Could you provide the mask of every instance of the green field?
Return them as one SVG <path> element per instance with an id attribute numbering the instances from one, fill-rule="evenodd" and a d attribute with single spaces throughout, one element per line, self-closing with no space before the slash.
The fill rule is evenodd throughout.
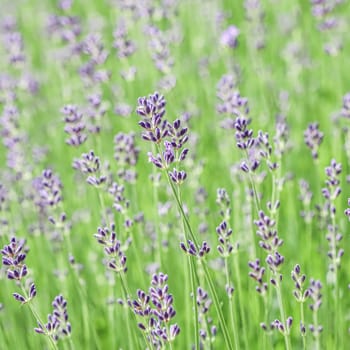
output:
<path id="1" fill-rule="evenodd" d="M 265 0 L 83 0 L 41 1 L 37 0 L 0 1 L 0 240 L 2 259 L 0 274 L 0 350 L 45 349 L 155 349 L 348 349 L 350 327 L 350 260 L 349 256 L 350 138 L 349 2 L 344 0 Z"/>

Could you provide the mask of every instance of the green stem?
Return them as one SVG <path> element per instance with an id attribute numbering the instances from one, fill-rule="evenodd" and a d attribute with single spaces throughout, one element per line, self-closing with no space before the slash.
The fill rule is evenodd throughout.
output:
<path id="1" fill-rule="evenodd" d="M 300 317 L 302 326 L 305 327 L 304 314 L 304 306 L 302 301 L 300 304 Z M 301 334 L 302 338 L 303 346 L 303 350 L 306 350 L 306 334 L 302 332 Z"/>
<path id="2" fill-rule="evenodd" d="M 204 271 L 206 280 L 208 284 L 213 300 L 218 315 L 220 326 L 221 328 L 223 333 L 224 339 L 226 345 L 226 349 L 233 349 L 231 338 L 227 329 L 227 326 L 221 309 L 220 302 L 218 298 L 214 284 L 210 275 L 209 270 L 207 266 L 204 261 L 200 260 L 202 262 L 202 266 Z"/>
<path id="3" fill-rule="evenodd" d="M 131 294 L 128 288 L 127 282 L 125 279 L 123 272 L 122 271 L 119 275 L 121 283 L 122 290 L 123 290 L 125 300 L 128 301 L 131 295 Z M 137 339 L 137 337 L 134 331 L 131 331 L 130 326 L 128 315 L 126 315 L 127 317 L 128 337 L 129 339 L 131 334 L 132 334 L 134 343 L 137 344 L 139 343 Z M 150 349 L 153 349 L 153 345 L 149 342 L 144 332 L 142 332 L 145 342 Z M 134 312 L 130 311 L 132 314 L 136 325 L 137 323 L 137 318 Z M 130 349 L 134 349 L 133 347 Z"/>
<path id="4" fill-rule="evenodd" d="M 131 330 L 130 322 L 129 317 L 129 312 L 128 308 L 123 305 L 123 308 L 125 312 L 126 322 L 126 328 L 129 336 L 128 337 L 129 345 L 130 349 L 133 349 L 137 347 L 137 338 L 134 331 Z M 126 301 L 128 297 L 124 290 L 124 297 Z M 132 334 L 133 336 L 130 335 Z"/>
<path id="5" fill-rule="evenodd" d="M 30 300 L 27 304 L 29 307 L 33 315 L 37 322 L 41 324 L 44 328 L 44 324 L 45 324 L 41 319 L 39 315 L 36 310 L 32 304 L 32 300 Z M 55 342 L 52 338 L 48 333 L 45 333 L 49 340 L 50 346 L 52 349 L 57 350 L 58 350 L 58 348 Z M 21 289 L 25 298 L 27 299 L 29 298 L 25 289 L 25 288 L 21 282 Z"/>
<path id="6" fill-rule="evenodd" d="M 198 307 L 196 299 L 196 291 L 195 274 L 197 278 L 197 285 L 199 285 L 198 277 L 196 273 L 196 269 L 194 264 L 193 257 L 189 256 L 188 257 L 188 262 L 190 274 L 190 280 L 192 296 L 192 302 L 194 313 L 194 333 L 195 345 L 195 349 L 200 350 L 199 331 L 198 309 Z M 178 186 L 178 190 L 177 197 L 179 201 L 181 207 L 182 207 L 182 203 L 181 194 L 179 187 Z M 183 229 L 186 235 L 187 230 L 186 229 L 186 224 L 184 218 L 182 214 L 182 219 Z"/>
<path id="7" fill-rule="evenodd" d="M 241 315 L 242 321 L 243 338 L 244 342 L 244 347 L 245 349 L 249 349 L 249 343 L 248 339 L 247 332 L 248 327 L 246 321 L 246 315 L 244 309 L 243 297 L 240 272 L 239 265 L 238 256 L 236 253 L 234 256 L 234 266 L 235 274 L 237 282 L 238 294 L 238 300 L 237 302 L 239 306 L 239 310 Z"/>
<path id="8" fill-rule="evenodd" d="M 282 293 L 280 285 L 280 282 L 278 281 L 278 277 L 275 273 L 276 281 L 276 290 L 279 308 L 280 309 L 281 321 L 286 328 L 286 317 L 283 304 Z M 284 333 L 284 337 L 286 350 L 290 350 L 291 348 L 289 333 L 289 330 L 286 329 Z"/>
<path id="9" fill-rule="evenodd" d="M 318 323 L 318 317 L 317 310 L 314 310 L 313 313 L 313 322 L 315 329 L 316 335 L 314 336 L 316 344 L 316 350 L 320 350 L 320 336 L 318 328 L 319 328 Z"/>
<path id="10" fill-rule="evenodd" d="M 234 306 L 232 300 L 232 295 L 229 295 L 229 303 L 230 319 L 232 327 L 232 331 L 234 339 L 235 346 L 236 350 L 240 349 L 238 339 L 238 335 L 237 328 L 234 316 Z M 229 286 L 231 285 L 230 277 L 229 275 L 228 262 L 226 257 L 224 260 L 225 267 L 226 285 Z"/>
<path id="11" fill-rule="evenodd" d="M 218 316 L 221 329 L 222 329 L 227 350 L 228 349 L 233 349 L 231 339 L 228 332 L 226 323 L 224 318 L 214 284 L 210 275 L 209 270 L 205 262 L 201 259 L 200 261 L 204 271 L 205 277 L 209 287 Z M 185 213 L 180 200 L 175 189 L 175 187 L 167 173 L 167 178 L 170 185 L 178 206 L 178 208 L 186 226 L 187 230 L 185 231 L 193 241 L 198 248 L 198 241 L 193 233 L 192 228 Z"/>

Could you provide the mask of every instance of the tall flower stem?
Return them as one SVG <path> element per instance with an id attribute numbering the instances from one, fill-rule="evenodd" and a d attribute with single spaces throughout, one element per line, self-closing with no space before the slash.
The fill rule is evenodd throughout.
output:
<path id="1" fill-rule="evenodd" d="M 234 305 L 232 300 L 232 296 L 233 295 L 229 294 L 229 301 L 230 319 L 232 327 L 233 336 L 234 338 L 235 348 L 237 349 L 241 348 L 239 346 L 238 336 L 237 327 L 234 315 L 235 311 Z M 227 256 L 224 260 L 225 268 L 226 286 L 230 286 L 231 284 L 229 270 L 228 265 L 228 261 Z"/>
<path id="2" fill-rule="evenodd" d="M 220 304 L 219 298 L 218 298 L 214 284 L 207 265 L 204 260 L 201 259 L 200 261 L 204 272 L 205 278 L 208 284 L 213 301 L 218 315 L 219 321 L 223 334 L 227 350 L 228 349 L 233 349 L 231 338 L 229 334 L 225 320 L 222 311 Z M 180 214 L 184 221 L 187 231 L 188 236 L 192 239 L 194 243 L 198 246 L 198 241 L 195 236 L 193 232 L 192 228 L 187 217 L 185 213 L 179 197 L 177 193 L 174 185 L 168 175 L 167 177 L 170 185 L 172 189 L 173 194 L 177 203 Z"/>
<path id="3" fill-rule="evenodd" d="M 277 277 L 276 282 L 276 291 L 279 308 L 280 311 L 281 321 L 284 324 L 282 325 L 286 325 L 286 317 L 283 303 L 282 292 L 280 284 Z M 283 333 L 284 335 L 285 344 L 286 350 L 290 350 L 291 348 L 290 338 L 289 331 L 287 328 L 286 331 Z"/>
<path id="4" fill-rule="evenodd" d="M 305 325 L 304 316 L 304 304 L 302 301 L 300 304 L 300 321 L 303 326 Z M 306 350 L 306 337 L 305 333 L 302 333 L 303 350 Z"/>
<path id="5" fill-rule="evenodd" d="M 240 273 L 238 256 L 236 253 L 234 256 L 234 264 L 233 262 L 234 267 L 235 275 L 237 282 L 238 295 L 238 299 L 237 303 L 238 303 L 241 316 L 242 320 L 242 324 L 243 336 L 245 346 L 243 346 L 247 349 L 249 349 L 249 343 L 248 339 L 247 332 L 248 327 L 246 321 L 246 316 L 243 308 L 244 304 L 242 298 L 243 295 L 242 290 L 241 278 Z"/>
<path id="6" fill-rule="evenodd" d="M 129 338 L 129 346 L 131 346 L 131 349 L 135 348 L 135 344 L 137 347 L 138 341 L 135 332 L 131 329 L 129 317 L 129 310 L 123 306 L 125 310 L 126 322 Z M 127 285 L 127 283 L 123 275 L 122 271 L 119 275 L 122 288 L 125 300 L 128 301 L 130 297 L 130 294 Z M 132 315 L 133 313 L 135 320 L 136 318 L 136 317 L 133 312 Z M 132 336 L 129 335 L 133 334 L 132 335 Z"/>
<path id="7" fill-rule="evenodd" d="M 41 319 L 39 315 L 36 310 L 32 304 L 32 300 L 31 300 L 26 304 L 30 307 L 29 308 L 37 322 L 41 324 L 42 325 L 44 325 L 44 323 Z M 50 348 L 56 350 L 58 350 L 58 348 L 55 342 L 52 338 L 50 334 L 46 334 L 49 340 Z M 21 282 L 21 289 L 23 294 L 26 299 L 28 299 L 28 295 L 26 290 L 23 284 Z"/>
<path id="8" fill-rule="evenodd" d="M 195 296 L 196 294 L 196 285 L 198 286 L 199 284 L 198 277 L 196 274 L 196 269 L 194 264 L 193 257 L 189 256 L 188 257 L 188 268 L 190 272 L 190 279 L 192 299 L 192 302 L 194 314 L 194 318 L 195 350 L 200 350 L 199 333 L 198 307 Z M 178 186 L 178 190 L 177 197 L 179 200 L 180 205 L 182 208 L 182 202 L 180 189 Z M 183 229 L 186 235 L 187 228 L 186 230 L 186 225 L 183 214 L 182 216 L 181 214 L 182 219 Z M 168 180 L 169 180 L 171 185 L 172 185 L 171 181 L 168 176 Z M 197 277 L 197 281 L 195 281 L 195 277 Z M 188 237 L 185 238 L 188 239 Z"/>

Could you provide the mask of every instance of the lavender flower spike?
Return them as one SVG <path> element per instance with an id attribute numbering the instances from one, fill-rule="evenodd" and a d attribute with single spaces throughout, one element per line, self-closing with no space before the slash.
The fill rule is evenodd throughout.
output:
<path id="1" fill-rule="evenodd" d="M 7 267 L 7 279 L 17 280 L 19 281 L 28 274 L 27 267 L 24 263 L 26 256 L 25 250 L 24 248 L 25 240 L 19 240 L 15 237 L 13 237 L 8 245 L 4 246 L 4 247 L 1 251 L 2 257 L 2 261 L 3 265 Z"/>
<path id="2" fill-rule="evenodd" d="M 238 41 L 237 39 L 240 32 L 238 28 L 232 25 L 231 25 L 221 34 L 220 41 L 221 45 L 231 48 L 233 48 L 237 47 Z"/>

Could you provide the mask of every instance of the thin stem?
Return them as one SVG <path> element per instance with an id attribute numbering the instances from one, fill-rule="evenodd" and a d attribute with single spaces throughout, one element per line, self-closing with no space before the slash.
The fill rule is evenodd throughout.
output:
<path id="1" fill-rule="evenodd" d="M 233 346 L 228 332 L 227 327 L 222 311 L 220 304 L 220 302 L 217 295 L 215 286 L 214 285 L 207 266 L 205 262 L 201 260 L 200 260 L 204 271 L 206 280 L 209 286 L 210 292 L 212 296 L 215 307 L 218 315 L 219 321 L 223 334 L 227 350 L 228 349 L 233 349 Z"/>
<path id="2" fill-rule="evenodd" d="M 334 308 L 335 312 L 335 319 L 333 323 L 334 327 L 335 341 L 335 347 L 337 347 L 339 339 L 339 325 L 341 324 L 340 320 L 339 295 L 338 271 L 338 267 L 336 247 L 337 242 L 336 239 L 336 230 L 335 215 L 331 213 L 332 225 L 331 243 L 332 245 L 332 261 L 334 277 L 334 296 L 333 294 L 335 306 Z M 334 205 L 332 202 L 332 206 Z"/>
<path id="3" fill-rule="evenodd" d="M 301 321 L 300 321 L 302 326 L 305 327 L 304 314 L 304 304 L 302 301 L 300 304 L 300 317 Z M 303 350 L 306 350 L 306 334 L 303 332 L 301 332 L 302 339 L 303 345 Z"/>
<path id="4" fill-rule="evenodd" d="M 190 279 L 192 295 L 192 302 L 194 313 L 194 319 L 195 349 L 200 350 L 199 331 L 198 308 L 198 306 L 196 300 L 196 287 L 195 278 L 196 270 L 194 264 L 193 258 L 190 256 L 188 256 L 188 262 L 190 274 Z M 182 201 L 180 189 L 178 188 L 177 198 L 179 199 L 179 202 L 182 208 Z M 186 226 L 184 218 L 182 214 L 182 219 L 183 229 L 186 235 Z M 198 276 L 197 279 L 197 285 L 199 285 L 198 280 Z"/>
<path id="5" fill-rule="evenodd" d="M 231 339 L 228 332 L 226 323 L 224 318 L 214 284 L 210 275 L 209 270 L 205 262 L 200 258 L 201 265 L 203 268 L 206 280 L 208 284 L 218 316 L 220 325 L 223 332 L 225 343 L 227 349 L 233 349 Z M 175 189 L 175 187 L 168 175 L 167 176 L 168 181 L 171 187 L 175 198 L 178 205 L 178 208 L 186 226 L 188 233 L 193 242 L 198 246 L 198 241 L 194 235 L 192 228 L 185 213 L 180 200 Z"/>
<path id="6" fill-rule="evenodd" d="M 240 349 L 238 339 L 238 335 L 236 323 L 234 317 L 234 306 L 232 300 L 232 296 L 230 293 L 229 298 L 229 302 L 230 318 L 234 340 L 236 350 Z M 226 258 L 224 259 L 225 269 L 226 285 L 229 286 L 231 285 L 228 266 L 228 259 Z"/>
<path id="7" fill-rule="evenodd" d="M 162 265 L 162 253 L 161 255 L 162 249 L 162 240 L 161 231 L 159 227 L 159 222 L 157 219 L 155 225 L 156 230 L 157 242 L 157 247 L 156 251 L 157 259 L 160 265 L 161 267 Z M 156 180 L 156 173 L 157 173 L 154 167 L 152 167 L 152 172 L 154 184 L 153 185 L 153 199 L 154 203 L 159 203 L 159 200 L 158 189 L 156 185 L 154 185 Z M 158 149 L 160 148 L 156 148 L 154 144 L 152 144 L 152 145 L 153 154 L 156 149 L 160 150 Z M 154 206 L 155 208 L 155 216 L 156 218 L 158 214 L 156 206 Z"/>
<path id="8" fill-rule="evenodd" d="M 39 315 L 36 310 L 32 304 L 32 300 L 30 300 L 27 304 L 29 307 L 33 315 L 37 322 L 44 326 L 44 322 L 41 319 Z M 49 339 L 50 347 L 55 350 L 58 350 L 58 348 L 55 342 L 52 338 L 50 334 L 46 333 L 45 334 L 48 338 Z M 21 289 L 25 298 L 28 299 L 28 297 L 27 293 L 23 284 L 21 282 Z"/>
<path id="9" fill-rule="evenodd" d="M 246 317 L 244 309 L 244 304 L 242 299 L 243 295 L 242 290 L 241 280 L 238 257 L 238 254 L 234 254 L 234 264 L 235 276 L 237 281 L 238 295 L 238 300 L 237 302 L 239 306 L 239 309 L 242 320 L 242 325 L 243 335 L 244 345 L 245 349 L 249 349 L 249 343 L 247 335 L 247 331 L 248 327 L 246 321 Z"/>
<path id="10" fill-rule="evenodd" d="M 314 310 L 313 313 L 313 322 L 315 329 L 316 335 L 314 335 L 315 340 L 316 344 L 316 350 L 320 350 L 320 336 L 318 328 L 319 328 L 318 323 L 318 315 L 317 310 Z"/>
<path id="11" fill-rule="evenodd" d="M 278 279 L 276 279 L 277 284 L 276 285 L 276 290 L 279 308 L 280 309 L 281 321 L 286 328 L 286 317 L 283 304 L 282 293 Z M 290 350 L 291 348 L 289 333 L 289 330 L 285 329 L 287 330 L 282 334 L 284 334 L 284 338 L 285 342 L 286 350 Z"/>
<path id="12" fill-rule="evenodd" d="M 131 331 L 128 309 L 124 307 L 124 304 L 123 307 L 125 312 L 126 322 L 126 326 L 129 337 L 129 346 L 132 348 L 130 349 L 134 348 L 135 344 L 137 344 L 137 340 L 135 334 L 135 332 Z M 121 283 L 125 300 L 127 301 L 128 299 L 128 295 L 125 287 L 124 286 L 124 282 L 122 277 L 122 273 L 119 273 Z M 134 336 L 129 336 L 132 334 Z"/>

